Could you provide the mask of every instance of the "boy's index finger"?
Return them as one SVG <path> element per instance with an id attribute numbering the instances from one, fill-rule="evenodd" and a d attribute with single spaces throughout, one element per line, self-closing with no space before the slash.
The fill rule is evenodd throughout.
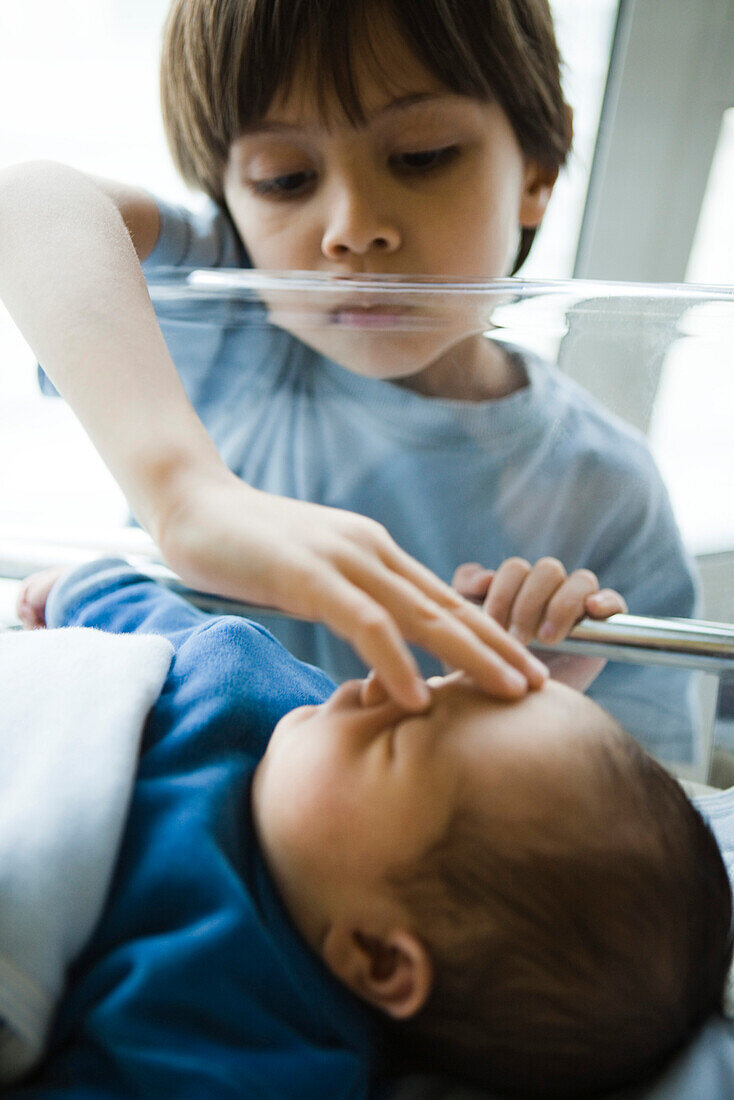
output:
<path id="1" fill-rule="evenodd" d="M 463 669 L 473 677 L 479 686 L 495 694 L 513 696 L 524 693 L 528 685 L 532 688 L 540 688 L 548 677 L 548 669 L 523 646 L 479 608 L 467 600 L 420 563 L 396 546 L 386 564 L 391 572 L 393 584 L 400 578 L 419 589 L 436 613 L 425 619 L 419 615 L 417 624 L 418 630 L 411 639 L 454 668 Z M 414 594 L 413 600 L 414 610 L 418 610 Z M 523 677 L 528 683 L 521 687 Z"/>
<path id="2" fill-rule="evenodd" d="M 373 670 L 392 699 L 409 710 L 422 711 L 430 702 L 430 693 L 412 654 L 392 616 L 384 608 L 365 592 L 355 587 L 335 573 L 321 589 L 322 621 L 354 648 L 360 658 Z"/>
<path id="3" fill-rule="evenodd" d="M 542 687 L 549 675 L 545 666 L 519 643 L 509 646 L 502 654 L 497 649 L 497 637 L 491 641 L 483 640 L 469 628 L 470 643 L 462 643 L 461 649 L 449 656 L 450 667 L 464 671 L 478 687 L 494 697 L 513 699 L 521 698 L 529 691 Z M 497 628 L 497 634 L 504 634 L 501 628 Z M 514 643 L 514 639 L 510 638 L 510 643 Z"/>
<path id="4" fill-rule="evenodd" d="M 493 619 L 467 600 L 464 606 L 455 613 L 491 652 L 498 655 L 510 666 L 522 674 L 527 680 L 530 688 L 540 688 L 548 678 L 548 668 L 540 661 L 518 640 L 513 637 Z"/>
<path id="5" fill-rule="evenodd" d="M 363 659 L 368 658 L 393 698 L 412 709 L 423 709 L 425 704 L 411 675 L 411 669 L 403 659 L 410 654 L 403 638 L 420 646 L 452 667 L 466 672 L 479 687 L 496 697 L 514 699 L 526 694 L 530 686 L 540 686 L 546 676 L 537 676 L 536 668 L 544 668 L 524 647 L 508 639 L 507 653 L 500 653 L 487 637 L 480 637 L 455 609 L 450 610 L 433 605 L 433 613 L 427 614 L 422 600 L 420 605 L 404 609 L 392 631 L 386 632 L 368 648 L 363 638 L 358 648 Z M 497 635 L 505 635 L 498 626 Z M 427 692 L 425 684 L 421 682 L 422 689 Z"/>
<path id="6" fill-rule="evenodd" d="M 547 670 L 523 645 L 512 638 L 496 623 L 490 620 L 469 603 L 463 600 L 452 609 L 439 607 L 431 601 L 424 600 L 405 608 L 400 622 L 407 638 L 435 655 L 454 669 L 466 672 L 479 687 L 498 697 L 515 698 L 525 694 L 529 687 L 540 687 L 547 677 Z"/>
<path id="7" fill-rule="evenodd" d="M 494 571 L 484 568 L 478 563 L 464 563 L 455 570 L 451 583 L 452 588 L 465 598 L 475 602 L 482 602 L 486 596 L 491 582 L 494 576 Z"/>

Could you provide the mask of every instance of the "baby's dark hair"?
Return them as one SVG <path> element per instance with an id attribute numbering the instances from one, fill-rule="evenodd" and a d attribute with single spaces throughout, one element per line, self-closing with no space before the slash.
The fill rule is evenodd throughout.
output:
<path id="1" fill-rule="evenodd" d="M 400 874 L 392 880 L 434 962 L 434 986 L 425 1007 L 411 1019 L 388 1025 L 388 1042 L 395 1069 L 444 1074 L 505 1096 L 574 1098 L 598 1096 L 650 1078 L 691 1039 L 708 1015 L 721 1011 L 731 952 L 732 897 L 727 872 L 714 836 L 679 784 L 619 727 L 589 747 L 589 785 L 572 814 L 547 815 L 520 829 L 481 826 L 462 813 L 420 867 Z"/>
<path id="2" fill-rule="evenodd" d="M 508 117 L 524 156 L 557 172 L 566 162 L 572 140 L 571 116 L 561 88 L 559 55 L 548 0 L 374 0 L 174 0 L 165 26 L 161 68 L 161 93 L 164 125 L 173 158 L 184 179 L 224 206 L 223 176 L 231 144 L 245 128 L 262 120 L 277 92 L 287 92 L 299 64 L 307 57 L 310 71 L 320 75 L 316 90 L 320 112 L 325 113 L 327 94 L 333 90 L 350 121 L 361 122 L 364 118 L 354 74 L 357 43 L 369 51 L 388 86 L 396 80 L 380 60 L 386 44 L 378 40 L 369 16 L 378 8 L 393 20 L 421 63 L 452 92 L 498 103 Z M 518 269 L 527 257 L 537 230 L 524 227 L 512 273 Z"/>

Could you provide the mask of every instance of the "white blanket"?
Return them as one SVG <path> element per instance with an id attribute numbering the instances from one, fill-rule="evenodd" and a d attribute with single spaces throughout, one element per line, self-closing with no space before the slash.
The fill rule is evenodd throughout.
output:
<path id="1" fill-rule="evenodd" d="M 152 635 L 113 635 L 82 627 L 0 635 L 0 1081 L 12 1081 L 29 1070 L 42 1053 L 52 1015 L 62 991 L 66 968 L 91 935 L 104 903 L 121 839 L 133 785 L 141 736 L 147 715 L 160 694 L 174 651 L 167 639 Z"/>

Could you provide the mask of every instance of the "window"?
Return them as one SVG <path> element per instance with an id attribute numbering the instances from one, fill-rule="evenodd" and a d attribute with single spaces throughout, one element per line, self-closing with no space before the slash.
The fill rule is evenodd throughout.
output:
<path id="1" fill-rule="evenodd" d="M 732 439 L 732 413 L 734 402 L 734 324 L 730 336 L 712 331 L 705 341 L 678 341 L 665 360 L 650 428 L 650 443 L 672 494 L 676 514 L 688 545 L 698 554 L 713 555 L 734 548 L 734 510 L 731 499 Z M 734 213 L 730 196 L 734 195 L 734 108 L 724 114 L 686 275 L 691 282 L 734 285 Z"/>

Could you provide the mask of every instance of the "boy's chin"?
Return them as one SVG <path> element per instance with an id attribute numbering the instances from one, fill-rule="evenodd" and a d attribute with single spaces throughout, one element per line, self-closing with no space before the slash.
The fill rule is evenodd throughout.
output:
<path id="1" fill-rule="evenodd" d="M 335 328 L 302 327 L 285 324 L 275 315 L 271 315 L 271 322 L 289 333 L 321 355 L 359 376 L 376 380 L 395 381 L 415 377 L 431 365 L 458 340 L 445 332 L 390 329 L 365 329 L 342 326 Z"/>

